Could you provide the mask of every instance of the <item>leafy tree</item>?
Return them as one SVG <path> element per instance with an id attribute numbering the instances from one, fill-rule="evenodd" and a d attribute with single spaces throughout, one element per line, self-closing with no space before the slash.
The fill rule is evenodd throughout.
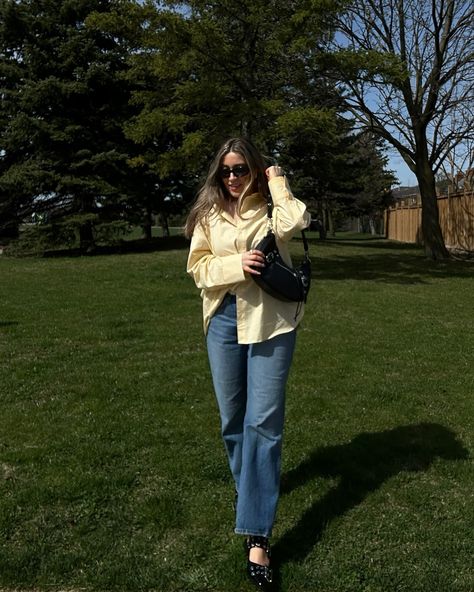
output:
<path id="1" fill-rule="evenodd" d="M 163 2 L 124 0 L 28 0 L 0 0 L 0 16 L 4 17 L 0 32 L 1 107 L 0 208 L 5 221 L 3 233 L 16 234 L 19 222 L 32 213 L 50 221 L 49 234 L 63 237 L 78 230 L 82 248 L 92 245 L 96 229 L 111 221 L 140 223 L 150 238 L 153 216 L 160 213 L 165 228 L 167 216 L 189 201 L 215 147 L 229 135 L 248 135 L 271 157 L 277 158 L 295 174 L 296 188 L 305 198 L 315 195 L 319 209 L 330 219 L 330 213 L 352 199 L 355 191 L 353 179 L 344 177 L 354 141 L 351 125 L 341 115 L 342 104 L 338 90 L 326 80 L 319 49 L 327 40 L 338 3 L 326 0 L 234 2 L 222 1 Z"/>
<path id="2" fill-rule="evenodd" d="M 352 146 L 356 139 L 351 135 L 352 123 L 342 116 L 343 102 L 334 84 L 327 81 L 319 47 L 329 37 L 331 23 L 338 6 L 337 2 L 261 2 L 213 2 L 195 1 L 178 3 L 180 12 L 161 10 L 155 29 L 156 52 L 153 61 L 146 59 L 157 90 L 141 94 L 143 108 L 134 125 L 134 138 L 162 139 L 169 150 L 158 158 L 167 170 L 189 171 L 191 184 L 197 184 L 193 172 L 204 169 L 216 145 L 229 135 L 245 135 L 251 138 L 271 157 L 277 158 L 293 175 L 295 191 L 305 199 L 313 202 L 326 226 L 332 228 L 331 213 L 342 206 L 336 202 L 355 200 L 354 178 L 346 178 L 346 187 L 341 187 L 347 159 L 354 158 Z"/>
<path id="3" fill-rule="evenodd" d="M 278 155 L 281 149 L 276 132 L 278 119 L 292 109 L 308 104 L 312 96 L 316 100 L 321 75 L 316 68 L 308 69 L 308 62 L 316 63 L 314 51 L 308 40 L 324 36 L 331 13 L 325 1 L 284 2 L 277 0 L 269 2 L 245 0 L 241 3 L 194 0 L 189 2 L 172 2 L 170 8 L 157 7 L 153 32 L 148 39 L 150 50 L 136 56 L 135 71 L 152 83 L 134 96 L 143 109 L 128 130 L 132 138 L 150 146 L 150 156 L 155 151 L 156 167 L 162 176 L 180 173 L 196 185 L 196 175 L 205 169 L 210 156 L 226 136 L 243 135 L 251 138 L 270 155 Z"/>
<path id="4" fill-rule="evenodd" d="M 474 38 L 472 31 L 474 8 L 472 2 L 461 0 L 445 0 L 437 2 L 427 2 L 416 0 L 353 0 L 348 3 L 348 10 L 338 21 L 338 32 L 331 47 L 339 50 L 333 62 L 337 75 L 344 79 L 348 92 L 346 105 L 364 127 L 375 132 L 395 147 L 417 177 L 422 203 L 422 233 L 426 254 L 436 259 L 448 257 L 439 222 L 435 183 L 435 175 L 453 149 L 472 135 L 474 127 L 473 91 L 474 85 Z"/>
<path id="5" fill-rule="evenodd" d="M 312 108 L 291 110 L 279 119 L 278 133 L 281 139 L 281 162 L 293 176 L 292 185 L 295 191 L 304 198 L 309 205 L 316 219 L 321 238 L 325 238 L 327 233 L 334 235 L 336 218 L 342 222 L 348 217 L 365 217 L 373 228 L 390 200 L 391 188 L 395 181 L 392 173 L 386 170 L 388 160 L 384 153 L 383 143 L 371 134 L 354 133 L 354 123 L 333 110 Z"/>
<path id="6" fill-rule="evenodd" d="M 280 159 L 285 168 L 292 176 L 292 186 L 295 192 L 307 202 L 317 220 L 321 238 L 325 239 L 327 230 L 332 234 L 335 230 L 333 221 L 337 197 L 334 193 L 334 180 L 339 171 L 341 161 L 347 159 L 347 149 L 350 127 L 350 123 L 340 116 L 335 109 L 308 106 L 294 109 L 281 116 L 278 121 L 277 132 L 280 138 Z"/>

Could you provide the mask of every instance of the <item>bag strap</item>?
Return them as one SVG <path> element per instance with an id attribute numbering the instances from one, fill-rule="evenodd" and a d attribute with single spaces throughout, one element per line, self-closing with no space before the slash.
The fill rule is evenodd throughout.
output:
<path id="1" fill-rule="evenodd" d="M 269 221 L 269 225 L 271 230 L 273 231 L 273 219 L 272 215 L 273 211 L 273 202 L 271 194 L 270 195 L 270 191 L 267 196 L 267 217 Z M 301 230 L 301 235 L 302 235 L 305 258 L 308 262 L 310 261 L 309 252 L 309 247 L 307 239 L 304 230 Z"/>

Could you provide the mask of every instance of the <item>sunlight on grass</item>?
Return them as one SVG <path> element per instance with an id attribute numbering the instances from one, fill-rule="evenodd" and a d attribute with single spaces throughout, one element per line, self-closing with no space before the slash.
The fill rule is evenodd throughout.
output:
<path id="1" fill-rule="evenodd" d="M 186 249 L 84 258 L 0 259 L 0 399 L 0 590 L 154 590 L 162 592 L 248 591 L 240 538 L 233 535 L 232 486 L 224 455 L 202 333 L 200 295 L 185 273 Z M 273 543 L 280 591 L 370 592 L 471 592 L 474 588 L 472 568 L 473 478 L 473 400 L 474 318 L 472 314 L 473 264 L 468 262 L 434 263 L 425 260 L 419 250 L 379 240 L 318 241 L 310 234 L 314 278 L 289 383 L 281 500 Z M 296 259 L 302 251 L 296 240 L 292 246 Z"/>

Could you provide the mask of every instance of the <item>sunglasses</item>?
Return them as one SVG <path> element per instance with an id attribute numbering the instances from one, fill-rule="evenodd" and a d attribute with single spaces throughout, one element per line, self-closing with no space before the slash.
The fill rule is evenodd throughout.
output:
<path id="1" fill-rule="evenodd" d="M 250 170 L 248 166 L 244 164 L 240 165 L 237 165 L 231 168 L 226 166 L 220 167 L 220 176 L 223 178 L 229 178 L 232 173 L 237 177 L 242 177 L 249 174 Z"/>

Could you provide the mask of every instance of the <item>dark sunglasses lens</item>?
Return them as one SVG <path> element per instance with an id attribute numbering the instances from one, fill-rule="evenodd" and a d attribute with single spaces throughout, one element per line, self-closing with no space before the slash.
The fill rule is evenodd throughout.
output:
<path id="1" fill-rule="evenodd" d="M 233 171 L 236 176 L 239 177 L 247 175 L 249 172 L 249 168 L 245 165 L 239 165 L 235 167 L 234 167 Z"/>
<path id="2" fill-rule="evenodd" d="M 238 165 L 232 168 L 228 167 L 222 167 L 220 171 L 220 174 L 222 178 L 229 178 L 232 172 L 236 177 L 246 176 L 249 172 L 249 169 L 247 165 Z"/>

